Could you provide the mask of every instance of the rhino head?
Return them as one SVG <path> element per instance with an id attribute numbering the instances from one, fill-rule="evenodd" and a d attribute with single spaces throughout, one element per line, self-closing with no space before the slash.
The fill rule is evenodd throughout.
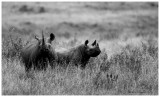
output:
<path id="1" fill-rule="evenodd" d="M 24 61 L 26 71 L 29 71 L 33 66 L 35 70 L 36 69 L 40 69 L 38 70 L 45 69 L 46 69 L 47 65 L 48 67 L 48 62 L 49 62 L 51 66 L 53 59 L 54 61 L 55 56 L 54 51 L 51 45 L 51 43 L 54 39 L 55 38 L 54 34 L 51 33 L 49 39 L 48 37 L 48 41 L 51 41 L 49 42 L 45 41 L 44 35 L 42 30 L 42 39 L 39 38 L 35 36 L 35 39 L 38 41 L 35 43 L 31 43 L 33 44 L 28 45 L 22 49 L 21 55 L 22 57 L 23 63 Z"/>
<path id="2" fill-rule="evenodd" d="M 88 45 L 89 41 L 87 39 L 84 44 L 85 46 L 85 51 L 88 56 L 93 57 L 97 57 L 101 52 L 100 47 L 99 49 L 99 45 L 96 41 L 96 39 L 92 44 Z"/>

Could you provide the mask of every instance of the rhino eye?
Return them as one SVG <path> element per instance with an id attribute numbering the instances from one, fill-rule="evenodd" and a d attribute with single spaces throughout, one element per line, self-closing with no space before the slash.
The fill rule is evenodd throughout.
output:
<path id="1" fill-rule="evenodd" d="M 85 50 L 88 52 L 91 50 L 88 48 Z"/>

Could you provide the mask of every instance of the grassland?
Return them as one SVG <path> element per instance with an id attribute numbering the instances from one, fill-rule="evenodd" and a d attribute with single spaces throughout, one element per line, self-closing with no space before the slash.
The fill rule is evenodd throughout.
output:
<path id="1" fill-rule="evenodd" d="M 158 95 L 158 23 L 158 3 L 156 2 L 117 2 L 107 2 L 103 3 L 97 2 L 75 2 L 77 3 L 69 2 L 65 3 L 53 2 L 52 3 L 48 2 L 3 2 L 2 5 L 2 94 L 5 95 Z M 96 58 L 92 58 L 88 64 L 85 70 L 82 70 L 73 66 L 63 67 L 64 64 L 59 65 L 54 69 L 48 68 L 47 71 L 31 71 L 28 77 L 26 75 L 23 64 L 21 61 L 19 54 L 20 50 L 28 41 L 30 42 L 34 41 L 33 35 L 41 37 L 40 31 L 45 28 L 45 36 L 48 36 L 50 32 L 55 34 L 56 38 L 52 46 L 56 49 L 67 49 L 81 44 L 87 39 L 91 42 L 98 40 L 102 53 Z M 14 26 L 14 30 L 10 31 L 8 30 Z M 10 37 L 12 37 L 12 42 Z"/>

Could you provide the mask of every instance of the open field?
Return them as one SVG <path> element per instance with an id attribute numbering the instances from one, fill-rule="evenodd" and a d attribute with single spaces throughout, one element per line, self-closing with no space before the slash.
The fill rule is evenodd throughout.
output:
<path id="1" fill-rule="evenodd" d="M 54 2 L 3 2 L 2 5 L 2 94 L 5 95 L 158 95 L 158 2 L 108 2 L 68 2 L 64 3 Z M 56 37 L 52 45 L 55 50 L 69 49 L 83 43 L 87 38 L 91 43 L 96 39 L 99 43 L 100 48 L 102 52 L 99 56 L 90 60 L 85 70 L 82 70 L 73 66 L 68 66 L 66 69 L 62 66 L 58 66 L 54 69 L 48 68 L 47 71 L 31 71 L 29 77 L 26 76 L 23 64 L 21 61 L 19 54 L 20 49 L 29 41 L 30 42 L 34 41 L 34 35 L 41 37 L 41 29 L 45 30 L 45 36 L 49 36 L 50 33 L 54 33 Z M 11 41 L 10 37 L 12 37 L 14 43 L 18 49 L 15 49 L 15 46 Z M 13 27 L 15 28 L 12 32 L 8 30 Z"/>

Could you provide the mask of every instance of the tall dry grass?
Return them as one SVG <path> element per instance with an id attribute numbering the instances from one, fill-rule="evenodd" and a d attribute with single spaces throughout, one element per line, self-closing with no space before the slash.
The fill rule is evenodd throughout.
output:
<path id="1" fill-rule="evenodd" d="M 21 42 L 15 39 L 11 42 L 8 38 L 2 38 L 3 45 L 2 46 L 2 94 L 5 95 L 134 95 L 158 95 L 158 49 L 157 45 L 153 45 L 152 40 L 150 40 L 146 43 L 142 43 L 142 47 L 133 47 L 129 45 L 123 48 L 121 52 L 114 55 L 109 59 L 107 55 L 107 52 L 103 51 L 97 58 L 91 58 L 90 62 L 88 63 L 86 69 L 82 70 L 70 64 L 65 68 L 62 66 L 65 64 L 59 64 L 53 69 L 49 68 L 45 71 L 32 71 L 27 75 L 26 75 L 24 67 L 19 55 L 20 49 L 25 45 L 23 41 Z M 16 46 L 17 44 L 17 48 L 15 48 Z"/>

